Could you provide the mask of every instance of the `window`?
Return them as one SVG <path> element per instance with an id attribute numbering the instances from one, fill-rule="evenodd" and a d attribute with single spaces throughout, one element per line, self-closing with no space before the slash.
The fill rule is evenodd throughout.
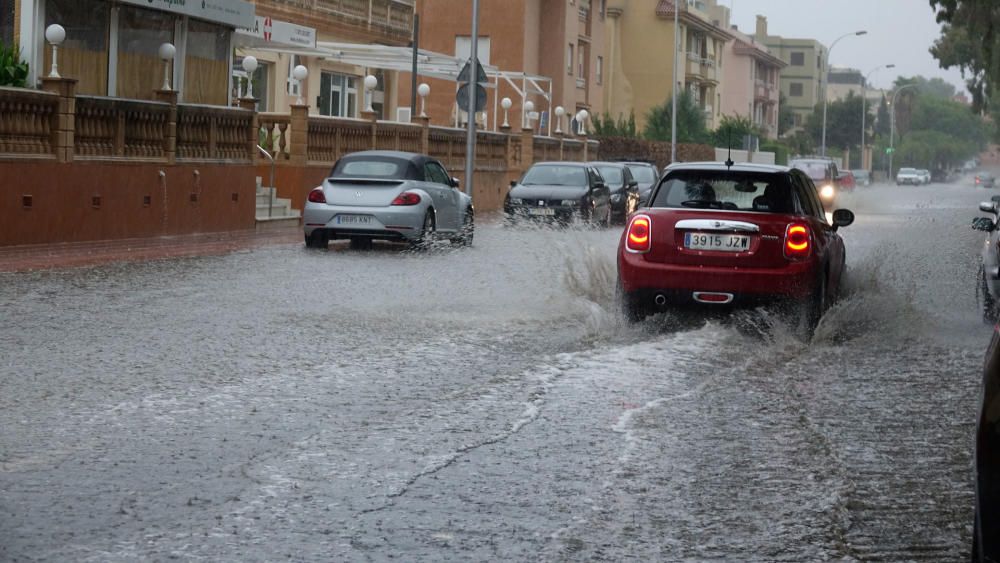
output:
<path id="1" fill-rule="evenodd" d="M 790 56 L 790 64 L 793 66 L 804 66 L 804 52 L 792 52 Z"/>
<path id="2" fill-rule="evenodd" d="M 222 26 L 191 19 L 188 24 L 186 59 L 184 65 L 183 100 L 189 103 L 223 105 L 227 103 L 227 85 L 218 77 L 225 76 L 228 70 L 231 31 Z"/>
<path id="3" fill-rule="evenodd" d="M 159 48 L 164 42 L 176 43 L 174 35 L 177 18 L 167 13 L 123 5 L 119 9 L 118 44 L 117 51 L 118 55 L 116 93 L 118 97 L 149 100 L 155 98 L 155 91 L 163 87 L 163 62 L 159 57 Z M 224 70 L 220 75 L 215 76 L 213 80 L 221 80 L 228 74 Z M 224 104 L 227 84 L 223 84 L 222 91 Z M 227 64 L 223 58 L 223 67 Z M 181 52 L 178 48 L 178 59 Z"/>
<path id="4" fill-rule="evenodd" d="M 15 0 L 0 0 L 0 44 L 9 45 L 14 45 L 15 14 L 14 12 L 15 6 Z"/>
<path id="5" fill-rule="evenodd" d="M 261 62 L 251 77 L 242 68 L 243 56 L 235 56 L 233 60 L 233 87 L 232 98 L 236 100 L 246 97 L 250 92 L 248 86 L 248 81 L 252 82 L 252 95 L 257 100 L 256 107 L 257 111 L 269 111 L 269 103 L 270 99 L 269 92 L 270 77 L 273 71 L 271 63 Z"/>
<path id="6" fill-rule="evenodd" d="M 803 96 L 803 83 L 794 82 L 789 84 L 789 95 L 792 97 L 799 97 Z"/>
<path id="7" fill-rule="evenodd" d="M 448 186 L 452 185 L 450 179 L 442 166 L 435 162 L 427 162 L 424 167 L 424 172 L 426 181 Z"/>
<path id="8" fill-rule="evenodd" d="M 567 66 L 567 72 L 569 75 L 573 75 L 573 68 L 575 59 L 574 58 L 574 47 L 573 43 L 568 45 Z"/>
<path id="9" fill-rule="evenodd" d="M 581 44 L 577 46 L 578 58 L 578 77 L 586 79 L 587 75 L 587 65 L 586 46 Z"/>
<path id="10" fill-rule="evenodd" d="M 603 81 L 603 57 L 599 55 L 596 59 L 596 84 L 601 85 Z"/>
<path id="11" fill-rule="evenodd" d="M 687 170 L 670 173 L 658 191 L 651 207 L 718 209 L 787 213 L 793 212 L 795 205 L 791 182 L 788 175 L 760 172 L 711 171 L 699 170 Z"/>
<path id="12" fill-rule="evenodd" d="M 320 115 L 340 117 L 357 117 L 357 106 L 359 77 L 323 71 L 320 77 L 320 93 L 317 100 L 317 107 Z"/>
<path id="13" fill-rule="evenodd" d="M 301 88 L 300 81 L 294 78 L 293 74 L 294 68 L 300 64 L 300 60 L 298 55 L 290 55 L 289 60 L 287 79 L 287 93 L 292 96 L 300 96 Z"/>
<path id="14" fill-rule="evenodd" d="M 798 127 L 802 125 L 803 119 L 802 120 L 802 115 L 798 113 L 794 113 L 793 116 L 793 125 L 794 127 Z"/>
<path id="15" fill-rule="evenodd" d="M 88 95 L 104 95 L 108 93 L 108 69 L 110 6 L 107 1 L 101 0 L 84 3 L 77 0 L 46 0 L 45 5 L 45 26 L 57 23 L 63 25 L 66 30 L 66 39 L 59 50 L 58 62 L 61 75 L 77 79 L 77 93 Z M 43 75 L 47 73 L 51 65 L 51 48 L 45 47 L 44 54 Z M 162 80 L 162 64 L 157 55 L 156 60 L 158 72 L 153 73 Z M 152 97 L 153 93 L 151 88 L 146 97 Z"/>

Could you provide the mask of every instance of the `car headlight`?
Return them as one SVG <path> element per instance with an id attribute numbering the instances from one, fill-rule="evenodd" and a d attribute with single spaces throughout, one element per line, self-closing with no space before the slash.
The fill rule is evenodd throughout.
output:
<path id="1" fill-rule="evenodd" d="M 568 206 L 572 207 L 580 205 L 580 201 L 578 200 L 562 200 L 561 203 L 562 206 Z"/>
<path id="2" fill-rule="evenodd" d="M 820 197 L 825 200 L 829 201 L 833 199 L 835 195 L 835 188 L 831 185 L 824 185 L 820 190 Z"/>
<path id="3" fill-rule="evenodd" d="M 519 198 L 510 198 L 510 203 L 513 205 L 522 205 L 523 203 L 523 199 Z"/>

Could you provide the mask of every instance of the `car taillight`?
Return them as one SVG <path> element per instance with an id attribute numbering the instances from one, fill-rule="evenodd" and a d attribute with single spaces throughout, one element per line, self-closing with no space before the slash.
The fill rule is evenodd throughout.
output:
<path id="1" fill-rule="evenodd" d="M 633 253 L 646 253 L 650 251 L 651 247 L 651 219 L 645 215 L 638 215 L 633 217 L 628 227 L 625 246 L 627 251 Z"/>
<path id="2" fill-rule="evenodd" d="M 311 191 L 308 195 L 308 201 L 314 203 L 326 203 L 325 196 L 322 187 L 317 187 Z"/>
<path id="3" fill-rule="evenodd" d="M 419 194 L 411 192 L 405 192 L 400 194 L 392 201 L 391 205 L 396 206 L 406 206 L 417 205 L 421 202 L 421 198 Z"/>
<path id="4" fill-rule="evenodd" d="M 804 258 L 808 256 L 810 252 L 811 242 L 809 227 L 804 224 L 798 224 L 794 223 L 789 225 L 786 230 L 784 250 L 785 256 L 789 258 Z"/>

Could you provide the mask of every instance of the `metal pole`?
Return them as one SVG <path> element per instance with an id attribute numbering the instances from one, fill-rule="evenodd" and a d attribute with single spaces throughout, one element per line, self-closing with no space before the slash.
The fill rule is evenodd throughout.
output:
<path id="1" fill-rule="evenodd" d="M 862 84 L 862 117 L 861 140 L 861 153 L 860 168 L 867 169 L 864 165 L 866 137 L 866 118 L 867 114 L 866 107 L 866 88 L 868 81 L 868 77 L 873 73 L 883 68 L 888 69 L 894 68 L 895 64 L 887 64 L 876 68 L 869 71 Z"/>
<path id="2" fill-rule="evenodd" d="M 478 85 L 478 40 L 479 0 L 473 0 L 470 69 L 468 96 L 468 113 L 465 173 L 465 191 L 471 198 L 473 191 L 473 182 L 476 141 L 476 101 Z"/>
<path id="3" fill-rule="evenodd" d="M 417 88 L 418 59 L 419 43 L 419 14 L 414 14 L 414 27 L 412 41 L 412 59 L 411 82 L 411 116 L 416 116 Z"/>
<path id="4" fill-rule="evenodd" d="M 892 177 L 894 150 L 894 121 L 896 106 L 896 98 L 901 91 L 907 88 L 916 87 L 918 84 L 909 84 L 901 87 L 896 90 L 893 95 L 890 104 L 890 122 L 891 126 L 890 133 L 889 171 L 888 176 Z"/>
<path id="5" fill-rule="evenodd" d="M 677 126 L 677 122 L 678 70 L 678 53 L 680 40 L 679 33 L 679 3 L 674 1 L 674 38 L 672 87 L 671 136 L 671 163 L 676 162 Z"/>
<path id="6" fill-rule="evenodd" d="M 837 38 L 826 52 L 826 60 L 823 62 L 821 78 L 823 103 L 822 122 L 821 156 L 826 156 L 826 132 L 827 110 L 827 90 L 829 67 L 830 54 L 837 43 L 842 39 L 849 36 L 854 35 L 858 36 L 867 34 L 867 31 L 862 30 L 857 32 L 848 33 Z"/>

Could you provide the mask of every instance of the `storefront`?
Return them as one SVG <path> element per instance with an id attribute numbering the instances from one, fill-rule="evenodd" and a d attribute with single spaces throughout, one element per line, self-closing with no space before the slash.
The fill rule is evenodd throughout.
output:
<path id="1" fill-rule="evenodd" d="M 48 25 L 58 23 L 66 29 L 66 39 L 59 51 L 58 65 L 61 76 L 77 79 L 78 94 L 152 100 L 163 79 L 163 64 L 158 55 L 160 45 L 171 42 L 177 48 L 172 68 L 172 83 L 183 103 L 225 105 L 230 102 L 233 41 L 236 28 L 254 25 L 254 5 L 242 0 L 58 0 L 21 0 L 18 17 L 22 52 L 30 64 L 32 84 L 46 74 L 51 64 L 51 47 L 44 42 L 44 31 Z"/>

